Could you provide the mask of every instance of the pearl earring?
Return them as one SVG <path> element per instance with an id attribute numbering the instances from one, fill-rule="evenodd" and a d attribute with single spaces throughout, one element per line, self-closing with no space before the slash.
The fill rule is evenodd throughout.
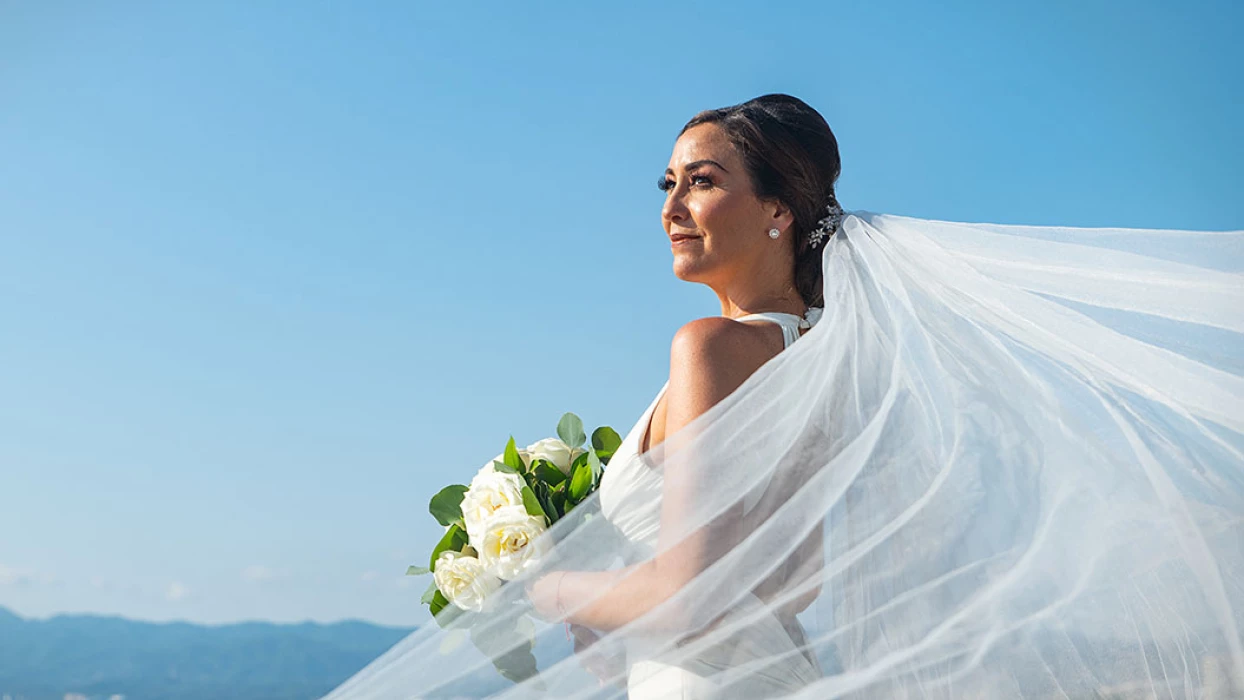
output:
<path id="1" fill-rule="evenodd" d="M 768 232 L 769 238 L 775 239 L 779 237 L 780 233 L 779 229 L 775 228 L 771 228 Z"/>

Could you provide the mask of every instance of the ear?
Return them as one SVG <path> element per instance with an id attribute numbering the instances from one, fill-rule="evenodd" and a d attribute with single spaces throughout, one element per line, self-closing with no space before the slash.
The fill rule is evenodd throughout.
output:
<path id="1" fill-rule="evenodd" d="M 772 228 L 777 228 L 784 233 L 793 225 L 795 218 L 789 207 L 782 201 L 774 199 L 775 200 L 766 200 L 763 204 L 763 210 L 768 220 L 768 226 Z"/>

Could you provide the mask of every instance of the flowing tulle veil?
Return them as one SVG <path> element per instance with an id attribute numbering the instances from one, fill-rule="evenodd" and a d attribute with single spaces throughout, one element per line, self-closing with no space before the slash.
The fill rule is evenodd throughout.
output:
<path id="1" fill-rule="evenodd" d="M 750 624 L 797 609 L 805 647 L 821 663 L 822 678 L 773 696 L 812 698 L 915 698 L 1244 697 L 1244 232 L 1053 228 L 954 223 L 857 212 L 847 217 L 823 250 L 825 310 L 816 327 L 753 374 L 738 390 L 646 455 L 667 478 L 701 486 L 699 498 L 661 522 L 663 543 L 708 532 L 716 543 L 713 557 L 696 563 L 698 575 L 623 627 L 610 631 L 588 652 L 710 671 L 723 697 L 745 697 L 790 648 L 733 655 Z M 522 583 L 501 588 L 490 616 L 459 615 L 419 629 L 331 694 L 330 698 L 624 697 L 625 672 L 604 685 L 581 668 L 559 623 L 529 622 Z M 615 569 L 636 555 L 590 501 L 552 529 L 555 544 L 540 571 Z M 528 659 L 529 648 L 540 671 L 519 684 L 500 679 L 492 661 Z"/>

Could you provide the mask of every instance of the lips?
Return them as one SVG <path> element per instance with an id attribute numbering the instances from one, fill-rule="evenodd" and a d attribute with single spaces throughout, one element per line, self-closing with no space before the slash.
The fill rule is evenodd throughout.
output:
<path id="1" fill-rule="evenodd" d="M 676 243 L 685 240 L 693 240 L 701 237 L 687 234 L 675 234 L 670 236 L 671 243 Z"/>

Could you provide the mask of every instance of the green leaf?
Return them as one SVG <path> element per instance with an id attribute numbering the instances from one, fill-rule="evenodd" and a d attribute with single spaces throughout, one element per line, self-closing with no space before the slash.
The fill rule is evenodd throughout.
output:
<path id="1" fill-rule="evenodd" d="M 539 500 L 533 490 L 528 486 L 523 486 L 522 493 L 523 503 L 525 508 L 529 515 L 537 517 L 548 517 L 540 504 Z"/>
<path id="2" fill-rule="evenodd" d="M 457 524 L 452 524 L 438 543 L 434 548 L 430 558 L 430 563 L 429 568 L 433 571 L 435 571 L 436 560 L 443 551 L 451 551 L 460 552 L 468 543 L 468 537 L 466 532 Z"/>
<path id="3" fill-rule="evenodd" d="M 590 491 L 593 480 L 593 475 L 592 470 L 589 464 L 581 464 L 574 472 L 572 476 L 568 493 L 569 498 L 576 503 L 580 502 Z"/>
<path id="4" fill-rule="evenodd" d="M 585 463 L 589 460 L 589 456 L 593 450 L 583 450 L 572 462 L 568 471 L 569 474 L 573 474 L 574 470 L 581 464 Z"/>
<path id="5" fill-rule="evenodd" d="M 607 463 L 622 443 L 622 438 L 611 427 L 603 426 L 598 428 L 593 432 L 591 440 L 593 448 L 601 461 Z"/>
<path id="6" fill-rule="evenodd" d="M 505 464 L 513 469 L 517 472 L 525 471 L 527 468 L 517 450 L 514 438 L 511 436 L 506 445 L 503 457 Z"/>
<path id="7" fill-rule="evenodd" d="M 549 525 L 557 521 L 561 516 L 561 511 L 552 496 L 552 489 L 546 484 L 541 484 L 539 488 L 535 490 L 537 499 L 540 499 L 540 506 L 545 512 L 545 517 L 549 518 Z"/>
<path id="8" fill-rule="evenodd" d="M 503 462 L 494 460 L 493 463 L 494 469 L 499 472 L 515 474 L 520 472 L 516 469 L 511 467 Z"/>
<path id="9" fill-rule="evenodd" d="M 539 484 L 543 483 L 534 473 L 532 470 L 521 474 L 520 475 L 526 485 L 529 487 L 535 488 Z"/>
<path id="10" fill-rule="evenodd" d="M 597 486 L 603 473 L 603 466 L 602 462 L 594 451 L 589 453 L 589 458 L 588 462 L 593 474 L 593 487 Z"/>
<path id="11" fill-rule="evenodd" d="M 429 607 L 429 609 L 438 625 L 444 628 L 446 627 L 464 612 L 459 608 L 451 603 L 438 589 L 433 596 L 433 600 Z"/>
<path id="12" fill-rule="evenodd" d="M 533 472 L 541 481 L 551 486 L 555 486 L 566 480 L 567 476 L 554 466 L 545 460 L 536 460 Z"/>
<path id="13" fill-rule="evenodd" d="M 568 412 L 563 415 L 559 422 L 557 430 L 558 435 L 561 440 L 572 448 L 582 446 L 586 439 L 581 419 L 577 415 Z"/>
<path id="14" fill-rule="evenodd" d="M 406 575 L 409 576 L 417 576 L 426 574 L 431 573 L 431 569 L 429 568 L 417 566 L 412 565 L 407 568 Z"/>
<path id="15" fill-rule="evenodd" d="M 436 583 L 432 581 L 421 597 L 421 603 L 431 605 L 433 601 L 435 594 L 439 593 Z"/>
<path id="16" fill-rule="evenodd" d="M 564 493 L 560 491 L 550 493 L 547 499 L 546 511 L 550 509 L 558 513 L 557 517 L 552 519 L 554 522 L 567 513 L 570 509 L 567 505 Z"/>
<path id="17" fill-rule="evenodd" d="M 444 488 L 433 497 L 429 505 L 429 510 L 433 516 L 441 525 L 446 526 L 462 519 L 461 503 L 469 487 L 462 485 L 454 484 Z"/>
<path id="18" fill-rule="evenodd" d="M 447 598 L 437 589 L 432 594 L 430 605 L 430 612 L 435 616 L 439 614 L 444 608 L 451 605 Z"/>

